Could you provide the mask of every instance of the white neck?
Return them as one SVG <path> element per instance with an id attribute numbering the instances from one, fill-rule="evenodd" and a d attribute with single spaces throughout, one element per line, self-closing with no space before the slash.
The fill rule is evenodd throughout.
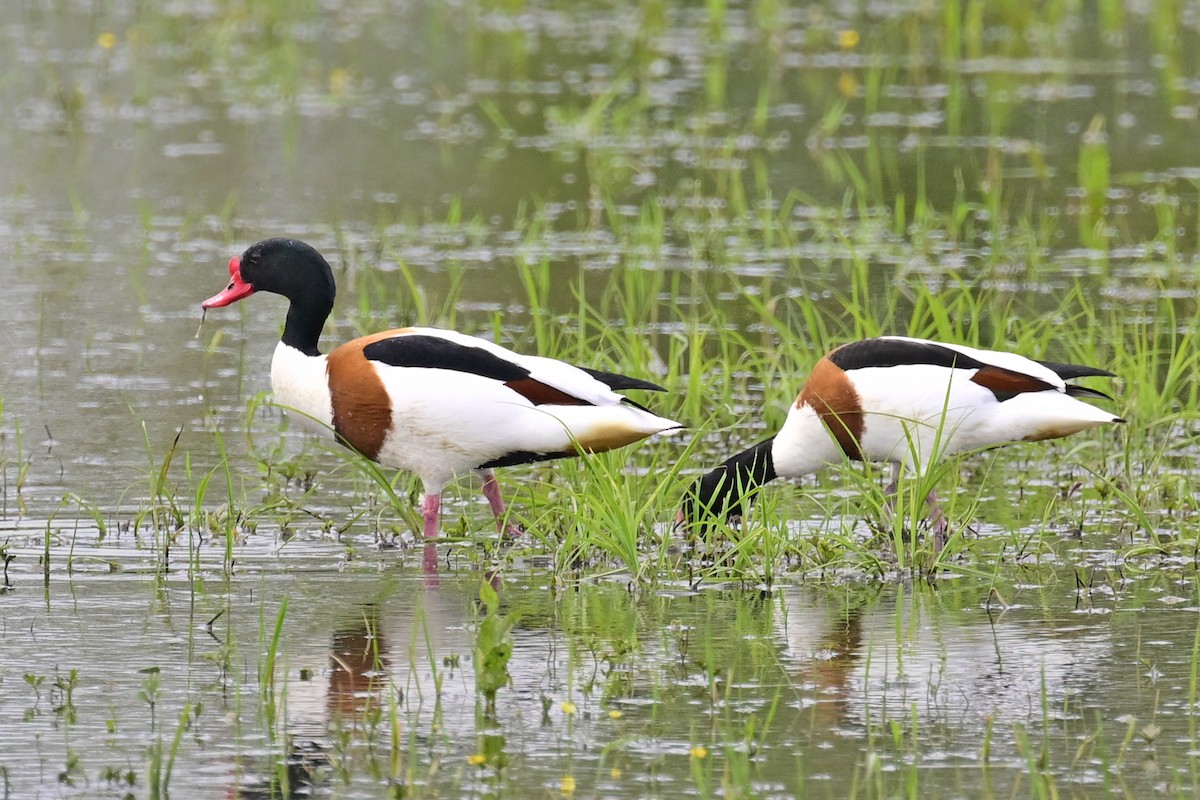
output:
<path id="1" fill-rule="evenodd" d="M 776 473 L 781 477 L 797 477 L 813 473 L 831 464 L 842 462 L 844 456 L 840 448 L 814 410 L 807 405 L 792 407 L 782 428 L 776 436 L 772 448 L 772 457 Z"/>
<path id="2" fill-rule="evenodd" d="M 332 425 L 332 406 L 327 376 L 325 355 L 308 356 L 281 341 L 276 347 L 272 361 L 271 382 L 275 403 L 287 410 L 294 410 L 302 423 L 313 429 L 329 433 Z"/>

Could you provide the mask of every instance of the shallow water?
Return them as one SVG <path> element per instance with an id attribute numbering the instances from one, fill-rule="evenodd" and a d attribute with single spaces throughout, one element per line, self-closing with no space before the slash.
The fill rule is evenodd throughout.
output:
<path id="1" fill-rule="evenodd" d="M 13 561 L 0 605 L 0 780 L 10 796 L 147 796 L 173 750 L 170 789 L 177 796 L 282 796 L 281 779 L 324 796 L 384 796 L 388 781 L 445 795 L 675 796 L 680 794 L 882 796 L 921 790 L 945 796 L 1023 793 L 1048 780 L 1064 795 L 1182 793 L 1195 786 L 1195 564 L 1164 559 L 1129 565 L 1116 556 L 1131 528 L 1127 509 L 1063 490 L 1092 480 L 1071 447 L 1019 448 L 965 469 L 979 503 L 977 528 L 1005 552 L 994 592 L 970 572 L 929 589 L 848 576 L 786 575 L 770 589 L 734 585 L 630 594 L 619 582 L 558 586 L 535 552 L 501 577 L 503 609 L 517 611 L 511 686 L 500 692 L 495 721 L 481 719 L 472 669 L 479 578 L 460 568 L 473 541 L 442 547 L 440 577 L 421 575 L 420 553 L 382 548 L 396 522 L 362 478 L 246 399 L 262 391 L 284 308 L 272 298 L 211 313 L 197 335 L 200 302 L 223 285 L 228 258 L 265 235 L 302 236 L 332 256 L 341 289 L 326 341 L 421 317 L 534 350 L 531 317 L 568 318 L 585 302 L 608 309 L 604 277 L 622 268 L 686 277 L 722 300 L 731 321 L 768 343 L 788 333 L 761 329 L 744 298 L 767 284 L 782 300 L 816 297 L 832 322 L 842 314 L 847 247 L 867 265 L 866 290 L 887 296 L 900 278 L 997 290 L 1045 313 L 1075 281 L 1100 308 L 1138 326 L 1168 302 L 1184 321 L 1195 316 L 1197 213 L 1195 19 L 1139 4 L 1102 4 L 1056 20 L 999 7 L 952 52 L 945 8 L 929 4 L 822 5 L 533 3 L 165 3 L 23 0 L 0 21 L 0 325 L 8 338 L 0 364 L 0 540 Z M 933 214 L 966 209 L 961 238 L 923 239 L 888 218 L 901 197 L 912 220 L 922 192 Z M 1178 478 L 1184 507 L 1194 478 L 1195 434 L 1183 419 L 1166 436 L 1164 472 Z M 228 494 L 271 509 L 226 552 L 219 512 Z M 1079 186 L 1081 155 L 1099 137 L 1106 144 L 1113 179 L 1100 199 Z M 462 487 L 447 503 L 481 542 L 491 530 L 482 506 Z M 554 272 L 544 308 L 533 310 L 518 267 L 546 262 Z M 681 323 L 660 313 L 645 321 L 610 320 L 662 346 Z M 1102 251 L 1086 232 L 1089 202 L 1102 203 L 1115 245 Z M 1002 215 L 1021 207 L 1039 208 L 1047 234 L 1011 230 Z M 1064 540 L 1043 543 L 1027 510 L 1051 507 Z M 273 685 L 261 672 L 283 598 L 287 598 Z M 501 477 L 511 491 L 548 474 L 528 467 Z M 657 235 L 628 233 L 651 208 L 664 217 Z M 834 476 L 815 486 L 819 502 L 851 492 Z M 1164 512 L 1162 534 L 1188 535 L 1189 518 Z M 843 209 L 846 188 L 858 180 L 870 202 Z M 829 521 L 812 503 L 796 530 Z M 649 446 L 632 453 L 630 471 L 647 470 Z M 1114 460 L 1113 441 L 1096 439 L 1091 453 Z M 209 494 L 195 504 L 196 484 L 213 470 Z M 734 434 L 754 440 L 756 414 Z M 226 487 L 221 448 L 234 468 Z"/>
<path id="2" fill-rule="evenodd" d="M 1197 631 L 1196 579 L 1159 574 L 1119 580 L 1111 574 L 1080 590 L 1070 570 L 1031 566 L 1024 584 L 949 580 L 935 588 L 864 584 L 822 588 L 785 585 L 767 593 L 730 587 L 631 594 L 622 586 L 602 583 L 556 589 L 550 576 L 533 570 L 498 582 L 502 613 L 516 614 L 509 686 L 499 694 L 494 718 L 484 717 L 475 690 L 479 577 L 463 574 L 420 577 L 385 555 L 348 563 L 326 544 L 305 541 L 302 548 L 247 547 L 239 576 L 229 581 L 180 569 L 161 574 L 122 565 L 118 547 L 97 556 L 120 568 L 53 573 L 43 592 L 34 574 L 17 571 L 16 590 L 5 598 L 0 736 L 8 791 L 12 797 L 142 795 L 161 763 L 150 756 L 159 742 L 173 757 L 169 787 L 174 796 L 279 796 L 286 781 L 302 796 L 390 796 L 389 783 L 445 795 L 525 791 L 621 797 L 674 796 L 722 781 L 758 796 L 844 796 L 853 780 L 897 792 L 907 785 L 942 795 L 1022 792 L 1031 762 L 1046 753 L 1045 779 L 1069 797 L 1103 786 L 1135 797 L 1189 785 L 1195 764 L 1193 644 Z M 285 598 L 284 623 L 277 645 L 271 639 Z M 273 682 L 266 679 L 268 653 L 274 653 Z"/>

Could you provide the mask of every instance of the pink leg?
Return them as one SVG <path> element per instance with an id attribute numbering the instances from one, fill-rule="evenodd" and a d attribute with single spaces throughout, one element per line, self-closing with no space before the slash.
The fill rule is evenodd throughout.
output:
<path id="1" fill-rule="evenodd" d="M 902 467 L 900 462 L 892 462 L 891 476 L 891 480 L 885 489 L 885 494 L 892 498 L 896 495 L 898 488 L 898 483 Z"/>
<path id="2" fill-rule="evenodd" d="M 426 540 L 438 537 L 438 521 L 440 509 L 440 494 L 425 494 L 422 505 L 422 514 L 424 522 L 423 535 Z"/>
<path id="3" fill-rule="evenodd" d="M 495 518 L 498 530 L 502 534 L 512 537 L 520 536 L 523 532 L 519 527 L 511 523 L 506 526 L 504 522 L 506 507 L 501 495 L 500 487 L 494 476 L 494 472 L 490 469 L 482 472 L 483 484 L 482 490 L 485 497 L 488 501 Z"/>
<path id="4" fill-rule="evenodd" d="M 426 578 L 425 582 L 427 587 L 432 586 L 437 586 L 439 582 L 437 577 L 438 573 L 438 555 L 436 546 L 432 544 L 425 544 L 423 554 L 423 567 Z"/>
<path id="5" fill-rule="evenodd" d="M 935 544 L 939 552 L 944 549 L 948 541 L 948 534 L 949 524 L 944 512 L 941 508 L 935 490 L 931 490 L 925 500 L 928 511 L 928 519 Z M 899 462 L 892 462 L 891 481 L 885 489 L 886 499 L 888 510 L 895 512 L 895 498 L 898 488 L 898 482 L 902 468 Z"/>
<path id="6" fill-rule="evenodd" d="M 885 488 L 884 508 L 889 516 L 895 516 L 897 505 L 898 483 L 902 467 L 899 462 L 892 462 L 891 481 Z"/>
<path id="7" fill-rule="evenodd" d="M 936 546 L 939 552 L 944 549 L 948 541 L 948 531 L 949 525 L 944 512 L 941 508 L 937 498 L 936 491 L 931 490 L 925 501 L 929 511 L 928 517 Z"/>

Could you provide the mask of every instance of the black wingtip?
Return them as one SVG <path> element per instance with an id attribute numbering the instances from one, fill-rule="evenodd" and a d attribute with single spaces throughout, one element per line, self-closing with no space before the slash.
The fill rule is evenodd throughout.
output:
<path id="1" fill-rule="evenodd" d="M 1087 387 L 1071 384 L 1067 384 L 1064 392 L 1069 396 L 1076 397 L 1083 397 L 1108 400 L 1113 401 L 1113 397 L 1101 391 Z"/>
<path id="2" fill-rule="evenodd" d="M 662 392 L 668 391 L 663 387 L 654 383 L 616 373 L 586 368 L 581 369 L 613 390 L 635 389 Z"/>
<path id="3" fill-rule="evenodd" d="M 1039 364 L 1051 370 L 1065 381 L 1082 377 L 1117 377 L 1115 373 L 1104 369 L 1087 366 L 1047 361 L 1038 361 Z"/>

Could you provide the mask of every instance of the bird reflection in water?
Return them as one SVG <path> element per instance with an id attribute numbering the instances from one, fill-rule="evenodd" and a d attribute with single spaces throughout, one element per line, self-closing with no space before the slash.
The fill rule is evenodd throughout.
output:
<path id="1" fill-rule="evenodd" d="M 349 765 L 353 773 L 362 773 L 352 762 L 365 751 L 373 759 L 378 746 L 400 748 L 408 743 L 394 740 L 407 734 L 392 729 L 392 719 L 402 706 L 405 724 L 411 726 L 413 714 L 432 720 L 436 730 L 449 718 L 465 721 L 457 736 L 479 736 L 479 752 L 488 754 L 490 763 L 501 763 L 505 739 L 475 729 L 475 684 L 471 676 L 475 635 L 468 621 L 486 611 L 481 606 L 477 581 L 445 581 L 426 569 L 416 585 L 406 583 L 406 590 L 375 603 L 362 604 L 336 614 L 324 669 L 304 670 L 288 676 L 280 710 L 286 717 L 284 737 L 267 753 L 249 757 L 241 766 L 240 785 L 230 792 L 231 798 L 275 798 L 309 797 L 324 784 L 350 778 L 338 771 Z M 503 584 L 499 572 L 489 570 L 481 577 L 499 596 Z M 434 545 L 427 545 L 423 565 L 438 561 Z M 444 660 L 439 668 L 429 664 L 431 653 Z M 404 729 L 422 741 L 429 734 Z M 304 654 L 292 654 L 297 663 L 303 663 Z M 377 765 L 385 773 L 396 765 Z M 320 663 L 314 653 L 308 664 Z M 398 749 L 388 757 L 399 757 Z"/>
<path id="2" fill-rule="evenodd" d="M 316 788 L 332 778 L 336 765 L 331 753 L 335 749 L 345 749 L 357 738 L 373 737 L 389 703 L 402 701 L 401 689 L 388 689 L 389 645 L 381 627 L 379 608 L 374 604 L 365 604 L 346 616 L 343 624 L 333 631 L 325 675 L 300 670 L 300 681 L 289 682 L 286 698 L 287 721 L 282 765 L 278 755 L 266 756 L 244 765 L 240 784 L 229 795 L 246 800 L 278 800 L 311 796 Z M 396 691 L 395 699 L 388 696 L 388 691 Z"/>

